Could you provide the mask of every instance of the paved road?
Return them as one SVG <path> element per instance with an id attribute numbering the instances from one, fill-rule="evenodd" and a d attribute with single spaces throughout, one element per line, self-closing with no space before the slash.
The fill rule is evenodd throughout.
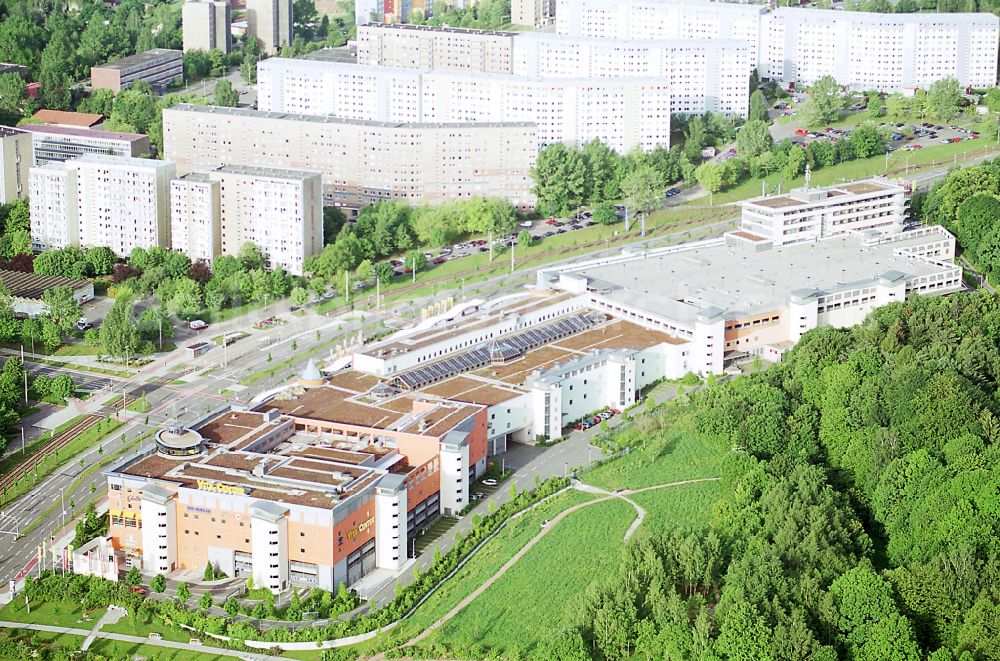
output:
<path id="1" fill-rule="evenodd" d="M 120 378 L 94 375 L 67 367 L 59 367 L 33 362 L 27 357 L 25 361 L 27 371 L 33 375 L 43 374 L 52 378 L 65 374 L 71 376 L 79 391 L 94 392 L 105 390 L 109 390 L 122 380 Z"/>
<path id="2" fill-rule="evenodd" d="M 266 661 L 288 661 L 284 658 L 260 653 L 239 652 L 216 647 L 173 642 L 120 634 L 100 632 L 95 635 L 99 638 L 151 646 L 213 654 L 230 657 Z M 0 627 L 12 629 L 39 631 L 80 636 L 88 636 L 91 632 L 84 629 L 12 622 L 0 621 Z"/>

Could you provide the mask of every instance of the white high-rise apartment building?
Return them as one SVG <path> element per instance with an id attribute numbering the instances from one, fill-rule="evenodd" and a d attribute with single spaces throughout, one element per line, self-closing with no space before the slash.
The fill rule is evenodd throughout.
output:
<path id="1" fill-rule="evenodd" d="M 988 13 L 960 14 L 887 14 L 790 8 L 780 8 L 766 16 L 762 24 L 761 77 L 808 84 L 825 75 L 833 76 L 840 83 L 856 89 L 875 89 L 890 91 L 911 87 L 925 88 L 941 78 L 954 77 L 966 86 L 989 87 L 996 83 L 1000 18 Z"/>
<path id="2" fill-rule="evenodd" d="M 357 26 L 357 64 L 363 64 L 422 69 L 436 69 L 478 71 L 488 73 L 511 73 L 513 40 L 518 33 L 405 24 L 371 23 Z"/>
<path id="3" fill-rule="evenodd" d="M 539 149 L 558 142 L 577 147 L 597 138 L 621 154 L 637 147 L 647 152 L 659 146 L 670 148 L 670 87 L 664 80 L 653 78 L 539 78 L 453 72 L 429 72 L 423 76 L 422 95 L 423 121 L 467 123 L 509 121 L 533 122 L 536 126 Z"/>
<path id="4" fill-rule="evenodd" d="M 258 40 L 262 52 L 272 54 L 278 51 L 281 47 L 291 43 L 292 37 L 293 13 L 292 0 L 246 0 L 246 14 L 248 25 L 247 36 Z"/>
<path id="5" fill-rule="evenodd" d="M 30 133 L 17 129 L 5 126 L 0 126 L 0 204 L 6 204 L 28 194 L 29 182 L 29 169 L 32 163 L 32 138 Z"/>
<path id="6" fill-rule="evenodd" d="M 669 84 L 672 113 L 703 114 L 708 111 L 744 116 L 748 113 L 749 77 L 746 73 L 753 65 L 750 48 L 745 41 L 729 39 L 696 39 L 640 40 L 569 36 L 540 32 L 517 34 L 513 40 L 513 73 L 520 76 L 602 78 L 644 77 L 665 79 Z"/>
<path id="7" fill-rule="evenodd" d="M 205 172 L 193 172 L 171 181 L 170 201 L 171 205 L 171 249 L 184 253 L 193 260 L 204 260 L 209 262 L 215 257 L 221 254 L 221 233 L 220 184 L 218 180 L 212 180 Z"/>
<path id="8" fill-rule="evenodd" d="M 272 268 L 282 267 L 291 274 L 302 275 L 305 258 L 321 252 L 323 245 L 322 182 L 320 173 L 284 169 L 231 165 L 186 175 L 171 182 L 172 229 L 172 248 L 195 258 L 210 259 L 220 254 L 238 254 L 241 246 L 250 241 L 260 247 Z"/>
<path id="9" fill-rule="evenodd" d="M 257 103 L 260 111 L 331 115 L 340 118 L 381 121 L 421 121 L 421 72 L 413 69 L 368 66 L 346 63 L 284 58 L 272 58 L 258 62 Z"/>
<path id="10" fill-rule="evenodd" d="M 559 142 L 577 146 L 596 138 L 622 153 L 638 147 L 648 151 L 658 146 L 669 146 L 670 104 L 669 84 L 663 78 L 545 78 L 457 71 L 427 71 L 315 61 L 274 58 L 258 63 L 258 108 L 268 112 L 307 112 L 368 121 L 454 123 L 528 122 L 536 124 L 538 147 Z"/>
<path id="11" fill-rule="evenodd" d="M 994 86 L 1000 37 L 1000 18 L 988 13 L 945 13 L 889 14 L 816 9 L 782 8 L 770 11 L 761 6 L 697 0 L 559 0 L 557 28 L 558 34 L 617 39 L 734 39 L 744 41 L 750 50 L 751 68 L 756 68 L 762 78 L 809 84 L 824 75 L 831 75 L 842 84 L 859 89 L 875 88 L 889 92 L 911 87 L 925 87 L 942 78 L 955 77 L 963 85 L 977 87 Z"/>
<path id="12" fill-rule="evenodd" d="M 708 111 L 745 116 L 748 110 L 749 76 L 745 73 L 754 67 L 751 50 L 745 41 L 730 39 L 698 39 L 642 40 L 571 36 L 542 32 L 513 33 L 406 25 L 370 24 L 358 28 L 358 63 L 411 69 L 472 71 L 542 78 L 612 78 L 635 77 L 664 78 L 670 85 L 671 113 L 702 114 Z"/>
<path id="13" fill-rule="evenodd" d="M 272 113 L 244 109 L 179 104 L 163 111 L 165 158 L 176 162 L 179 174 L 220 165 L 249 165 L 321 172 L 326 204 L 356 208 L 387 199 L 429 204 L 478 196 L 503 198 L 522 208 L 534 205 L 532 171 L 537 153 L 536 127 L 530 123 L 458 124 L 366 122 L 315 115 Z"/>
<path id="14" fill-rule="evenodd" d="M 77 173 L 75 169 L 67 166 L 65 162 L 56 161 L 30 169 L 30 207 L 32 248 L 37 251 L 43 251 L 79 245 L 79 214 L 77 195 Z"/>
<path id="15" fill-rule="evenodd" d="M 232 49 L 231 20 L 231 9 L 228 0 L 186 0 L 182 10 L 183 48 L 185 52 L 197 49 L 206 51 L 217 49 L 228 54 Z"/>
<path id="16" fill-rule="evenodd" d="M 693 0 L 558 0 L 556 12 L 556 32 L 563 35 L 594 37 L 616 39 L 711 39 L 733 39 L 745 42 L 750 51 L 749 72 L 758 60 L 761 18 L 768 11 L 764 6 Z"/>
<path id="17" fill-rule="evenodd" d="M 556 17 L 556 0 L 511 0 L 511 23 L 517 25 L 532 26 L 538 28 L 551 25 Z"/>
<path id="18" fill-rule="evenodd" d="M 169 243 L 169 183 L 176 173 L 175 165 L 170 162 L 124 157 L 86 155 L 79 158 L 31 169 L 31 191 L 43 193 L 38 200 L 32 195 L 32 239 L 40 249 L 57 248 L 73 245 L 110 247 L 119 256 L 128 256 L 133 248 L 166 247 Z"/>

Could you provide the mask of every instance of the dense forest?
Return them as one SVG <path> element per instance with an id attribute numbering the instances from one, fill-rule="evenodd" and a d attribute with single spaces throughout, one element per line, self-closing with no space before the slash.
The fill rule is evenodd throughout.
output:
<path id="1" fill-rule="evenodd" d="M 693 394 L 673 412 L 693 417 L 696 429 L 733 446 L 723 472 L 723 497 L 716 503 L 710 529 L 640 536 L 627 547 L 616 568 L 590 586 L 573 625 L 555 633 L 536 650 L 541 659 L 852 659 L 878 661 L 930 659 L 1000 659 L 1000 422 L 1000 298 L 979 293 L 940 298 L 918 298 L 882 307 L 852 331 L 823 328 L 808 333 L 781 365 Z M 647 434 L 653 444 L 667 432 Z"/>

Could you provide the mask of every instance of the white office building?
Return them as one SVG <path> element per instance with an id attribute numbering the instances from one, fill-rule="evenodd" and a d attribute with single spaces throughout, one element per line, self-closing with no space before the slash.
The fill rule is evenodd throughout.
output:
<path id="1" fill-rule="evenodd" d="M 323 245 L 322 207 L 322 176 L 316 172 L 247 166 L 231 165 L 192 173 L 171 182 L 172 234 L 172 248 L 193 258 L 210 259 L 220 254 L 236 255 L 245 243 L 252 242 L 262 250 L 270 268 L 282 267 L 291 274 L 302 275 L 305 258 L 321 252 Z"/>
<path id="2" fill-rule="evenodd" d="M 33 241 L 38 249 L 61 248 L 70 245 L 110 247 L 119 256 L 128 256 L 134 247 L 166 247 L 169 243 L 169 183 L 176 173 L 175 165 L 170 162 L 124 157 L 87 155 L 70 161 L 52 163 L 31 170 L 31 208 Z"/>
<path id="3" fill-rule="evenodd" d="M 742 202 L 742 229 L 761 237 L 777 246 L 813 241 L 824 237 L 858 231 L 873 231 L 885 235 L 897 234 L 903 230 L 906 207 L 906 191 L 904 187 L 885 179 L 878 178 L 817 188 L 801 188 L 784 195 L 755 197 Z"/>
<path id="4" fill-rule="evenodd" d="M 669 84 L 661 78 L 540 78 L 458 71 L 430 71 L 275 58 L 258 63 L 258 105 L 261 111 L 325 113 L 343 118 L 371 121 L 479 124 L 502 122 L 524 122 L 536 124 L 538 147 L 559 142 L 577 146 L 596 138 L 622 153 L 638 147 L 648 151 L 660 145 L 669 147 L 670 109 Z"/>

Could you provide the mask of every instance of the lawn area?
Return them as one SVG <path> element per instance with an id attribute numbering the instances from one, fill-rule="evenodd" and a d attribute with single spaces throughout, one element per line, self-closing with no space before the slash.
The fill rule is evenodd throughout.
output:
<path id="1" fill-rule="evenodd" d="M 582 481 L 609 490 L 620 488 L 639 488 L 691 479 L 719 476 L 723 459 L 729 451 L 728 447 L 715 440 L 706 439 L 693 430 L 690 419 L 683 409 L 668 406 L 657 413 L 661 426 L 648 434 L 645 442 L 633 447 L 627 455 L 604 464 L 581 476 Z M 642 423 L 635 423 L 625 428 L 625 434 Z"/>
<path id="2" fill-rule="evenodd" d="M 1 629 L 0 634 L 0 644 L 4 645 L 18 643 L 25 645 L 33 652 L 43 650 L 51 652 L 62 651 L 69 652 L 78 651 L 85 637 L 75 635 L 21 630 Z M 0 654 L 0 659 L 15 661 L 25 661 L 21 658 Z M 52 656 L 51 658 L 67 658 L 69 657 Z"/>
<path id="3" fill-rule="evenodd" d="M 11 602 L 0 609 L 0 620 L 25 623 L 41 624 L 71 628 L 90 629 L 105 609 L 99 609 L 86 613 L 78 603 L 45 601 L 31 604 L 30 614 L 22 597 Z"/>
<path id="4" fill-rule="evenodd" d="M 74 343 L 60 346 L 55 352 L 49 355 L 62 356 L 88 356 L 101 354 L 102 350 L 100 346 L 95 347 L 82 343 Z"/>
<path id="5" fill-rule="evenodd" d="M 102 632 L 122 634 L 147 638 L 150 632 L 155 632 L 161 634 L 163 640 L 187 643 L 193 634 L 185 630 L 168 626 L 154 618 L 150 623 L 134 622 L 129 617 L 125 617 L 115 624 L 109 624 L 102 627 Z"/>
<path id="6" fill-rule="evenodd" d="M 630 499 L 646 510 L 646 516 L 642 525 L 651 533 L 669 532 L 676 528 L 687 530 L 700 530 L 708 527 L 712 516 L 712 506 L 721 493 L 721 483 L 716 481 L 685 485 L 648 491 L 629 495 Z"/>
<path id="7" fill-rule="evenodd" d="M 151 405 L 147 397 L 144 395 L 139 398 L 131 402 L 126 406 L 126 410 L 130 412 L 141 413 L 146 413 L 151 409 Z"/>
<path id="8" fill-rule="evenodd" d="M 428 598 L 426 602 L 398 627 L 387 634 L 390 640 L 405 642 L 422 631 L 445 614 L 490 577 L 534 536 L 539 532 L 541 522 L 574 505 L 593 499 L 593 495 L 574 490 L 569 490 L 544 502 L 521 516 L 512 520 L 491 540 L 478 551 L 459 571 Z M 387 638 L 379 637 L 371 643 L 359 645 L 356 650 L 366 654 L 374 645 L 383 644 Z M 307 659 L 318 658 L 311 652 L 301 653 L 286 653 L 290 658 Z"/>
<path id="9" fill-rule="evenodd" d="M 428 639 L 428 643 L 442 643 L 464 648 L 479 645 L 522 655 L 527 652 L 552 628 L 566 621 L 589 584 L 610 564 L 617 561 L 625 532 L 635 517 L 635 511 L 628 503 L 615 499 L 584 508 L 565 518 L 498 581 Z"/>
<path id="10" fill-rule="evenodd" d="M 92 644 L 89 651 L 103 656 L 110 659 L 127 659 L 137 655 L 156 661 L 232 661 L 238 657 L 219 654 L 210 651 L 200 652 L 195 652 L 143 644 L 109 640 L 105 639 L 97 639 Z M 207 651 L 212 647 L 206 647 Z"/>

